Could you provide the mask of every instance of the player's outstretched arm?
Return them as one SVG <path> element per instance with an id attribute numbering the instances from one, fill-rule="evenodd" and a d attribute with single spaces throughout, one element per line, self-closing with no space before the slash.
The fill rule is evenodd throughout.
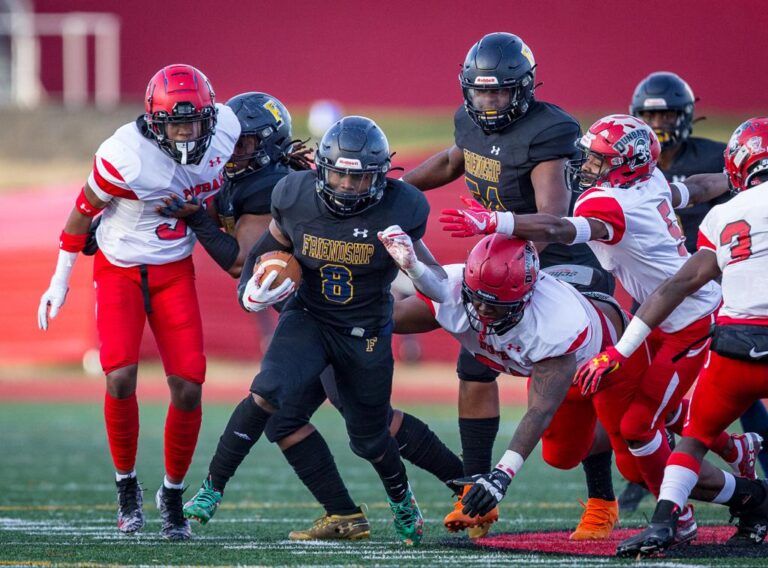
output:
<path id="1" fill-rule="evenodd" d="M 464 171 L 464 158 L 462 150 L 455 145 L 434 155 L 404 175 L 402 180 L 416 187 L 422 191 L 427 191 L 431 189 L 445 185 L 458 178 Z"/>
<path id="2" fill-rule="evenodd" d="M 41 330 L 47 331 L 50 319 L 55 318 L 65 301 L 68 290 L 71 273 L 78 255 L 85 247 L 92 218 L 99 214 L 107 203 L 98 198 L 91 188 L 86 183 L 77 199 L 60 236 L 60 249 L 56 267 L 48 288 L 41 297 L 38 309 L 38 325 Z"/>
<path id="3" fill-rule="evenodd" d="M 444 302 L 450 293 L 447 275 L 431 254 L 424 243 L 420 240 L 414 243 L 406 232 L 399 225 L 393 225 L 382 231 L 378 232 L 378 237 L 399 268 L 413 281 L 415 287 L 426 296 L 439 303 Z"/>
<path id="4" fill-rule="evenodd" d="M 678 272 L 655 290 L 642 304 L 617 343 L 582 365 L 578 370 L 574 379 L 574 384 L 578 384 L 584 394 L 594 393 L 598 389 L 603 378 L 619 368 L 644 342 L 654 328 L 664 321 L 685 298 L 721 274 L 714 251 L 707 249 L 702 249 L 688 259 Z"/>
<path id="5" fill-rule="evenodd" d="M 458 484 L 471 484 L 473 488 L 463 497 L 464 512 L 472 516 L 485 514 L 495 507 L 504 497 L 511 481 L 540 440 L 566 395 L 576 368 L 576 360 L 574 354 L 570 354 L 537 362 L 533 367 L 527 410 L 516 429 L 507 451 L 492 472 L 454 481 Z"/>
<path id="6" fill-rule="evenodd" d="M 672 201 L 674 208 L 678 209 L 710 201 L 731 190 L 725 173 L 709 173 L 707 174 L 699 174 L 688 177 L 684 182 L 675 182 L 670 184 L 672 195 Z"/>

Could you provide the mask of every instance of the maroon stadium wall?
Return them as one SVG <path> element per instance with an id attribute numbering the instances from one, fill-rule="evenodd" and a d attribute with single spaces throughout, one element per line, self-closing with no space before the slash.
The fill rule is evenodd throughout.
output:
<path id="1" fill-rule="evenodd" d="M 492 31 L 508 31 L 519 34 L 533 50 L 539 66 L 540 97 L 575 111 L 624 110 L 634 85 L 649 72 L 662 69 L 676 71 L 691 83 L 706 112 L 728 111 L 747 113 L 765 108 L 768 74 L 759 71 L 768 48 L 768 11 L 760 0 L 727 3 L 720 0 L 647 0 L 640 2 L 544 0 L 530 1 L 490 0 L 483 2 L 389 0 L 376 4 L 349 0 L 272 2 L 220 0 L 216 2 L 188 0 L 33 0 L 37 13 L 80 11 L 114 12 L 121 17 L 121 91 L 127 99 L 140 98 L 150 76 L 159 68 L 173 62 L 189 62 L 207 73 L 222 100 L 247 89 L 271 92 L 289 104 L 303 104 L 324 97 L 355 105 L 452 106 L 461 102 L 456 76 L 467 49 L 481 36 Z M 46 39 L 42 49 L 44 86 L 53 94 L 62 91 L 61 40 Z"/>

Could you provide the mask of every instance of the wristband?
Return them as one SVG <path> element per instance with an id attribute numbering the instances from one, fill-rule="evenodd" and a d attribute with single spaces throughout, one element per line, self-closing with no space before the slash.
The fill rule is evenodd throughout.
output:
<path id="1" fill-rule="evenodd" d="M 508 236 L 513 236 L 515 224 L 515 218 L 513 212 L 495 212 L 497 226 L 495 232 L 501 234 Z"/>
<path id="2" fill-rule="evenodd" d="M 507 450 L 497 465 L 496 468 L 507 474 L 512 479 L 522 467 L 525 459 L 518 453 L 511 450 Z"/>
<path id="3" fill-rule="evenodd" d="M 81 191 L 76 200 L 76 208 L 78 212 L 85 216 L 90 217 L 94 217 L 100 213 L 102 209 L 94 206 L 90 202 L 85 194 L 85 187 L 82 187 Z"/>
<path id="4" fill-rule="evenodd" d="M 421 277 L 427 269 L 426 264 L 418 260 L 417 260 L 413 267 L 405 271 L 407 276 L 412 279 L 417 279 Z"/>
<path id="5" fill-rule="evenodd" d="M 674 208 L 679 209 L 685 208 L 688 206 L 690 199 L 690 194 L 689 190 L 686 185 L 682 182 L 674 182 L 670 185 L 675 185 L 680 193 L 680 204 Z"/>
<path id="6" fill-rule="evenodd" d="M 59 248 L 63 251 L 74 253 L 81 252 L 85 247 L 88 237 L 88 233 L 78 234 L 70 234 L 62 231 L 60 238 Z"/>
<path id="7" fill-rule="evenodd" d="M 568 222 L 573 225 L 576 231 L 576 235 L 570 244 L 580 244 L 589 242 L 591 239 L 591 228 L 588 219 L 584 217 L 577 216 L 575 217 L 563 217 L 563 220 Z"/>
<path id="8" fill-rule="evenodd" d="M 651 329 L 640 317 L 634 316 L 628 325 L 619 341 L 614 345 L 614 349 L 621 355 L 628 358 L 639 348 L 651 332 Z"/>

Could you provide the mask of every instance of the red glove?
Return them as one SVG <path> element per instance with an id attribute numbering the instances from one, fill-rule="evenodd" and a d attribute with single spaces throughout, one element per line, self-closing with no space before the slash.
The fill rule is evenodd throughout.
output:
<path id="1" fill-rule="evenodd" d="M 617 370 L 627 359 L 616 350 L 614 346 L 609 346 L 602 352 L 581 366 L 577 371 L 573 380 L 573 384 L 579 386 L 582 394 L 585 396 L 594 394 L 599 389 L 601 381 L 605 376 Z"/>
<path id="2" fill-rule="evenodd" d="M 461 196 L 462 201 L 469 206 L 469 209 L 443 209 L 439 221 L 444 224 L 443 230 L 451 232 L 451 237 L 469 237 L 477 235 L 482 235 L 493 234 L 496 230 L 498 223 L 497 213 L 488 210 L 476 202 L 463 196 Z"/>

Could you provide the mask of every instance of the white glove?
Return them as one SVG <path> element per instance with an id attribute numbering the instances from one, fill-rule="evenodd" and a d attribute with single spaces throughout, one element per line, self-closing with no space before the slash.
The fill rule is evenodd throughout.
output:
<path id="1" fill-rule="evenodd" d="M 48 319 L 54 319 L 64 303 L 69 287 L 69 282 L 72 268 L 77 257 L 77 253 L 68 252 L 60 250 L 56 270 L 51 280 L 49 287 L 41 297 L 38 312 L 38 327 L 45 332 L 48 328 Z M 47 311 L 50 305 L 50 313 Z"/>
<path id="2" fill-rule="evenodd" d="M 412 241 L 409 235 L 403 231 L 399 225 L 393 225 L 382 231 L 378 232 L 378 237 L 387 250 L 390 255 L 398 266 L 411 277 L 418 277 L 426 267 L 417 258 Z"/>
<path id="3" fill-rule="evenodd" d="M 294 283 L 291 278 L 286 278 L 280 285 L 273 289 L 269 289 L 278 276 L 278 271 L 272 271 L 264 280 L 261 285 L 257 284 L 264 273 L 264 269 L 259 269 L 251 278 L 246 285 L 242 301 L 243 307 L 248 311 L 253 312 L 257 312 L 262 310 L 289 297 L 293 292 L 295 288 Z"/>

